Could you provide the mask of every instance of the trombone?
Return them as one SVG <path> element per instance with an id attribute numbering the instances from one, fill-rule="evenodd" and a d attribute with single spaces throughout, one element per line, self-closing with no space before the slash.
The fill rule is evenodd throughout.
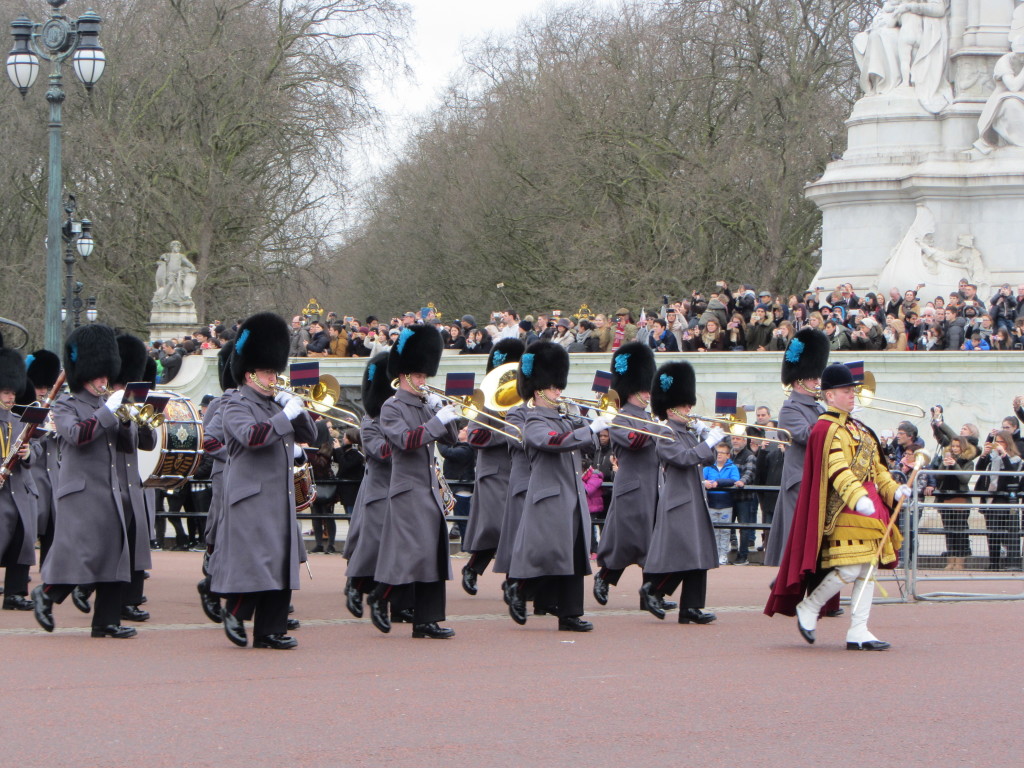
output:
<path id="1" fill-rule="evenodd" d="M 620 399 L 617 392 L 611 389 L 596 399 L 578 398 L 564 395 L 558 399 L 559 404 L 571 405 L 596 411 L 609 419 L 610 427 L 665 440 L 675 440 L 673 435 L 666 433 L 659 433 L 624 424 L 617 424 L 612 421 L 619 413 Z M 622 417 L 631 421 L 658 427 L 664 427 L 660 422 L 626 414 Z M 581 414 L 581 418 L 588 418 Z"/>
<path id="2" fill-rule="evenodd" d="M 274 387 L 277 391 L 286 392 L 301 398 L 304 402 L 304 410 L 311 413 L 329 417 L 355 429 L 360 429 L 360 420 L 357 414 L 335 404 L 341 392 L 337 379 L 330 374 L 320 375 L 318 382 L 311 387 L 292 388 L 289 381 L 283 377 L 279 377 Z"/>
<path id="3" fill-rule="evenodd" d="M 444 390 L 430 385 L 425 384 L 420 387 L 420 391 L 425 394 L 434 394 L 457 407 L 460 411 L 461 417 L 484 428 L 504 436 L 519 443 L 523 443 L 522 432 L 518 427 L 499 416 L 485 412 L 485 395 L 480 389 L 475 390 L 472 396 L 454 396 L 446 394 Z M 398 391 L 400 384 L 400 380 L 396 378 L 392 383 L 392 388 Z M 494 424 L 481 420 L 483 418 L 489 419 Z"/>
<path id="4" fill-rule="evenodd" d="M 773 427 L 754 425 L 748 425 L 746 418 L 746 410 L 739 406 L 735 414 L 719 415 L 709 417 L 691 413 L 687 415 L 693 419 L 720 424 L 730 436 L 751 437 L 747 432 L 748 426 L 752 426 L 766 434 L 753 439 L 789 447 L 792 443 L 792 434 L 789 430 L 777 426 Z M 776 438 L 767 437 L 768 432 L 776 433 L 780 436 Z"/>
<path id="5" fill-rule="evenodd" d="M 920 419 L 925 417 L 925 410 L 919 406 L 909 402 L 877 397 L 874 393 L 877 391 L 875 377 L 871 371 L 865 371 L 863 381 L 855 386 L 857 404 L 864 408 L 895 414 L 907 419 Z M 886 407 L 874 404 L 876 401 L 892 405 L 897 407 Z"/>

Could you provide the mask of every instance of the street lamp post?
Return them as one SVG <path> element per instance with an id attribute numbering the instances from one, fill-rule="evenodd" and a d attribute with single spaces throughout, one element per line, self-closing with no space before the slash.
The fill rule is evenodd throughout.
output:
<path id="1" fill-rule="evenodd" d="M 64 262 L 66 287 L 64 299 L 62 303 L 66 310 L 61 312 L 61 319 L 65 324 L 65 335 L 80 325 L 82 311 L 88 301 L 87 316 L 92 322 L 96 312 L 96 297 L 90 297 L 84 301 L 81 297 L 83 283 L 74 279 L 74 266 L 76 262 L 76 252 L 86 261 L 94 249 L 94 241 L 92 236 L 90 219 L 77 220 L 74 216 L 77 209 L 75 195 L 68 195 L 64 205 L 66 216 L 61 233 L 65 248 Z"/>
<path id="2" fill-rule="evenodd" d="M 43 23 L 35 23 L 23 15 L 11 23 L 11 32 L 15 42 L 6 62 L 8 76 L 24 97 L 39 73 L 41 59 L 52 62 L 46 98 L 50 106 L 48 127 L 49 139 L 47 247 L 44 347 L 59 354 L 62 347 L 60 320 L 61 285 L 60 262 L 61 223 L 60 204 L 63 189 L 62 176 L 62 104 L 65 98 L 61 65 L 70 57 L 77 76 L 90 91 L 102 74 L 105 66 L 105 56 L 98 39 L 102 19 L 90 10 L 77 19 L 67 17 L 59 12 L 68 0 L 46 0 L 53 10 L 49 19 Z"/>

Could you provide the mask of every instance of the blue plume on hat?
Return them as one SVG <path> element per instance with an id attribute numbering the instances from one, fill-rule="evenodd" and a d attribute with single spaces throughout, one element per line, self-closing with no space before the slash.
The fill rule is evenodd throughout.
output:
<path id="1" fill-rule="evenodd" d="M 667 392 L 671 387 L 675 379 L 671 376 L 666 374 L 662 374 L 659 378 L 660 384 L 663 391 Z"/>
<path id="2" fill-rule="evenodd" d="M 804 349 L 804 343 L 798 339 L 793 339 L 786 351 L 785 356 L 786 361 L 794 364 L 798 362 Z"/>
<path id="3" fill-rule="evenodd" d="M 527 353 L 522 356 L 520 364 L 522 371 L 525 376 L 532 376 L 534 361 L 534 353 Z"/>
<path id="4" fill-rule="evenodd" d="M 248 329 L 244 329 L 241 333 L 235 343 L 235 349 L 238 353 L 242 353 L 244 348 L 245 344 L 250 336 L 250 332 Z"/>
<path id="5" fill-rule="evenodd" d="M 396 345 L 397 353 L 401 354 L 408 339 L 412 337 L 413 332 L 410 328 L 406 328 L 401 331 Z"/>
<path id="6" fill-rule="evenodd" d="M 626 352 L 625 354 L 621 354 L 616 357 L 614 365 L 615 371 L 621 374 L 625 374 L 629 367 L 629 360 L 630 354 Z"/>

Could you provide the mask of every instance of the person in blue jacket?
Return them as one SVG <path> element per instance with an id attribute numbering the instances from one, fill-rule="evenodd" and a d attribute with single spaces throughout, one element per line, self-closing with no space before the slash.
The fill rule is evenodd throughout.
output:
<path id="1" fill-rule="evenodd" d="M 740 478 L 739 470 L 730 458 L 731 448 L 729 442 L 721 442 L 716 447 L 715 463 L 704 467 L 703 471 L 704 483 L 706 490 L 710 515 L 714 524 L 731 523 L 733 511 L 732 487 Z M 719 561 L 723 565 L 728 563 L 728 557 L 730 533 L 729 528 L 716 528 L 715 530 Z"/>

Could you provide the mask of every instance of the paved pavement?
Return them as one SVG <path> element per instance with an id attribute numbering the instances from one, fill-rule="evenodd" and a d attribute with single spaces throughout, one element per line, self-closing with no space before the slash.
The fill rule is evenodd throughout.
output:
<path id="1" fill-rule="evenodd" d="M 88 619 L 68 602 L 54 610 L 59 631 L 49 636 L 37 628 L 30 613 L 0 613 L 0 651 L 5 662 L 0 717 L 4 766 L 417 766 L 786 766 L 824 762 L 838 766 L 995 766 L 1020 764 L 1022 677 L 1020 661 L 1024 603 L 878 604 L 871 617 L 874 633 L 895 645 L 888 653 L 845 652 L 846 619 L 822 620 L 815 647 L 802 642 L 791 619 L 760 614 L 774 568 L 726 567 L 710 574 L 709 603 L 720 619 L 708 626 L 678 625 L 672 613 L 664 623 L 637 609 L 638 570 L 630 569 L 604 609 L 588 597 L 589 634 L 558 632 L 552 617 L 532 617 L 524 628 L 514 625 L 503 608 L 497 575 L 482 576 L 478 597 L 467 597 L 454 581 L 448 589 L 449 623 L 458 633 L 451 641 L 412 640 L 405 624 L 384 635 L 346 612 L 341 595 L 345 562 L 338 556 L 312 556 L 313 578 L 295 596 L 299 649 L 286 652 L 235 648 L 201 613 L 195 591 L 201 563 L 197 553 L 158 552 L 147 591 L 152 618 L 132 641 L 88 638 Z M 999 588 L 1018 592 L 1021 584 L 1002 584 Z"/>

